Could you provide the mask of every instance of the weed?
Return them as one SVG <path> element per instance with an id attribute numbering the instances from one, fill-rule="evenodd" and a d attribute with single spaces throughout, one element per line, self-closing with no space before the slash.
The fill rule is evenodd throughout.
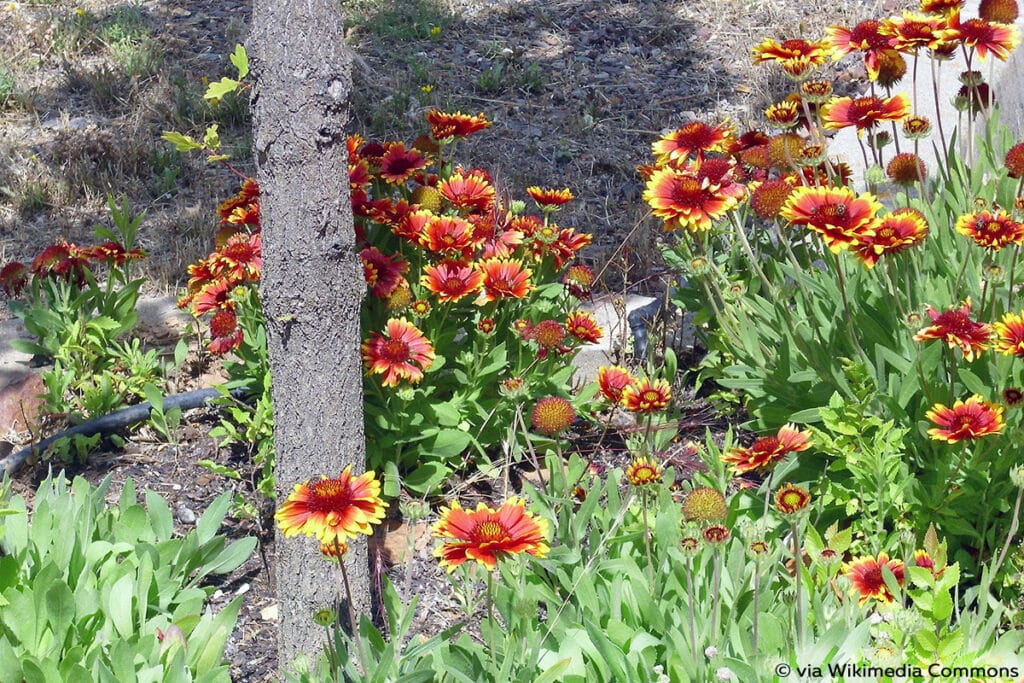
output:
<path id="1" fill-rule="evenodd" d="M 0 109 L 5 109 L 16 100 L 17 93 L 17 83 L 13 73 L 9 69 L 4 66 L 0 66 Z"/>
<path id="2" fill-rule="evenodd" d="M 15 193 L 15 204 L 18 215 L 24 219 L 31 218 L 46 211 L 51 202 L 51 190 L 48 184 L 38 179 L 25 179 Z"/>
<path id="3" fill-rule="evenodd" d="M 381 2 L 373 2 L 369 0 L 343 0 L 343 6 L 351 18 L 350 27 L 362 28 L 381 39 L 403 41 L 436 37 L 446 27 L 451 23 L 452 16 L 449 9 L 440 0 L 385 0 Z"/>

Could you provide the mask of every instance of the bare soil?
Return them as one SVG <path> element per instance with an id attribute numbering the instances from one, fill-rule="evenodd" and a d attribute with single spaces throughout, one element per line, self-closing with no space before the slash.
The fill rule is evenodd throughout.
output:
<path id="1" fill-rule="evenodd" d="M 345 38 L 357 56 L 351 128 L 369 138 L 410 140 L 423 132 L 423 114 L 432 107 L 485 113 L 495 126 L 467 142 L 459 154 L 466 164 L 489 169 L 508 196 L 523 200 L 526 185 L 569 187 L 577 198 L 559 221 L 595 235 L 589 257 L 614 292 L 660 286 L 660 225 L 648 218 L 636 165 L 648 162 L 651 141 L 695 117 L 712 123 L 727 117 L 741 128 L 757 123 L 764 107 L 787 94 L 786 82 L 767 68 L 750 65 L 750 49 L 764 38 L 817 37 L 829 23 L 850 23 L 899 11 L 910 2 L 796 0 L 507 0 L 393 1 L 346 0 L 350 27 Z M 148 216 L 143 232 L 153 290 L 171 292 L 184 281 L 187 265 L 211 250 L 216 204 L 234 192 L 233 179 L 199 159 L 176 155 L 158 138 L 165 129 L 200 135 L 207 124 L 218 120 L 240 168 L 249 171 L 246 103 L 230 102 L 216 110 L 202 102 L 203 80 L 231 74 L 227 56 L 245 35 L 250 4 L 241 1 L 153 0 L 129 4 L 110 0 L 26 3 L 0 11 L 0 260 L 28 259 L 58 237 L 89 243 L 92 225 L 105 219 L 105 193 L 125 193 Z M 182 530 L 189 527 L 216 495 L 232 486 L 259 514 L 229 521 L 227 534 L 259 536 L 261 549 L 243 567 L 213 586 L 215 609 L 242 592 L 247 597 L 228 650 L 235 681 L 271 681 L 277 669 L 271 504 L 261 501 L 246 482 L 230 482 L 195 464 L 203 458 L 245 469 L 247 453 L 219 446 L 207 435 L 217 416 L 207 408 L 187 415 L 176 445 L 161 443 L 145 429 L 129 434 L 125 449 L 108 449 L 67 471 L 95 481 L 112 475 L 114 496 L 127 478 L 166 497 Z M 429 518 L 410 528 L 396 520 L 377 564 L 405 593 L 420 595 L 416 632 L 428 634 L 451 624 L 460 614 L 447 581 L 430 556 L 432 545 L 425 532 Z M 614 466 L 622 446 L 583 430 L 573 438 L 573 448 Z M 138 31 L 137 41 L 152 50 L 152 66 L 114 54 L 121 24 Z M 722 420 L 696 399 L 683 406 L 682 439 Z M 28 496 L 47 471 L 42 463 L 16 475 L 18 491 Z M 856 66 L 836 74 L 843 87 L 854 87 L 862 76 Z M 487 484 L 461 484 L 461 495 L 487 496 Z M 13 98 L 2 98 L 4 72 L 14 78 Z M 181 390 L 200 380 L 200 367 L 178 381 Z"/>

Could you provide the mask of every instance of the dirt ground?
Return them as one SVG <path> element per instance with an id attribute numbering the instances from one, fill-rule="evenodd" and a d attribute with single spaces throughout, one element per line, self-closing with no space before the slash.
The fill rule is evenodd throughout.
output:
<path id="1" fill-rule="evenodd" d="M 347 40 L 357 55 L 351 129 L 371 139 L 411 139 L 423 132 L 423 113 L 433 107 L 483 113 L 495 123 L 489 131 L 469 140 L 460 155 L 466 164 L 488 168 L 509 197 L 523 199 L 526 185 L 569 187 L 577 198 L 559 221 L 595 235 L 588 258 L 604 272 L 604 285 L 616 291 L 650 288 L 667 276 L 659 270 L 660 227 L 647 217 L 636 165 L 648 162 L 651 141 L 695 117 L 712 123 L 730 117 L 741 129 L 758 122 L 764 107 L 788 93 L 786 81 L 770 70 L 750 64 L 750 49 L 764 38 L 818 37 L 828 23 L 849 23 L 899 12 L 911 2 L 856 0 L 850 2 L 746 0 L 507 0 L 393 1 L 347 0 Z M 246 33 L 249 3 L 232 0 L 153 0 L 131 3 L 103 0 L 71 2 L 14 3 L 0 9 L 0 260 L 28 259 L 56 238 L 90 242 L 92 225 L 105 219 L 105 194 L 124 193 L 147 215 L 142 234 L 153 291 L 172 292 L 184 282 L 186 266 L 211 250 L 217 203 L 234 192 L 233 178 L 199 158 L 181 157 L 158 138 L 164 129 L 196 134 L 217 120 L 239 167 L 250 173 L 247 103 L 233 100 L 214 110 L 202 101 L 203 81 L 231 74 L 227 56 Z M 129 435 L 126 448 L 102 453 L 70 471 L 96 481 L 112 473 L 115 495 L 126 477 L 165 496 L 184 530 L 225 487 L 233 487 L 262 514 L 230 520 L 229 535 L 259 535 L 260 549 L 247 564 L 215 585 L 214 608 L 244 592 L 245 604 L 227 651 L 235 681 L 270 681 L 276 671 L 273 566 L 275 550 L 268 514 L 273 510 L 244 483 L 230 482 L 196 465 L 203 458 L 244 468 L 246 453 L 218 446 L 207 434 L 217 418 L 209 409 L 189 413 L 176 445 L 161 443 L 147 429 Z M 416 631 L 429 633 L 450 622 L 457 609 L 446 580 L 431 558 L 429 540 L 416 536 L 413 556 L 387 570 L 402 590 L 421 595 Z M 720 419 L 699 402 L 685 408 L 686 425 L 697 433 Z M 47 470 L 43 464 L 16 475 L 18 489 L 28 495 Z M 854 65 L 834 73 L 842 88 L 855 88 L 864 74 Z M 407 544 L 408 527 L 395 530 L 388 554 Z M 575 447 L 593 450 L 592 435 L 581 433 Z M 615 443 L 603 443 L 607 459 L 614 464 Z"/>

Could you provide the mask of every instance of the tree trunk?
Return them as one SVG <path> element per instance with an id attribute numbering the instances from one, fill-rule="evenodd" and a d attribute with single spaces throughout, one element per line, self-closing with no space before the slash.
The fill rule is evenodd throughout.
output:
<path id="1" fill-rule="evenodd" d="M 275 424 L 277 492 L 282 501 L 294 485 L 324 475 L 336 477 L 346 464 L 359 473 L 365 464 L 359 314 L 365 286 L 355 244 L 348 180 L 348 159 L 345 130 L 351 84 L 351 62 L 343 46 L 342 16 L 338 0 L 255 0 L 249 49 L 254 85 L 252 96 L 254 143 L 260 183 L 264 266 L 261 293 L 267 324 Z M 276 583 L 280 606 L 279 667 L 284 672 L 300 653 L 316 658 L 325 639 L 323 630 L 312 622 L 315 609 L 331 605 L 336 584 L 313 539 L 284 539 L 277 531 Z M 369 567 L 365 543 L 352 543 L 347 560 L 357 613 L 369 613 Z"/>

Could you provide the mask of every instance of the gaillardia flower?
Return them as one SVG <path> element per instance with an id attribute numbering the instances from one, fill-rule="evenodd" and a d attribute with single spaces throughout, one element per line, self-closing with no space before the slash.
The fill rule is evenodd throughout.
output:
<path id="1" fill-rule="evenodd" d="M 858 135 L 863 135 L 864 131 L 873 128 L 884 121 L 898 121 L 910 114 L 911 109 L 909 99 L 904 95 L 898 94 L 890 98 L 884 98 L 876 96 L 868 96 L 856 98 L 844 97 L 833 99 L 822 107 L 821 115 L 825 129 L 836 130 L 853 126 L 857 128 Z"/>
<path id="2" fill-rule="evenodd" d="M 780 216 L 795 225 L 804 225 L 820 234 L 833 254 L 859 243 L 874 235 L 876 216 L 882 206 L 873 195 L 866 193 L 859 195 L 847 187 L 819 187 L 801 186 L 795 188 L 780 212 Z"/>
<path id="3" fill-rule="evenodd" d="M 728 509 L 724 495 L 717 490 L 709 487 L 699 487 L 689 492 L 684 499 L 682 509 L 685 521 L 703 523 L 714 523 L 723 522 L 728 514 Z"/>
<path id="4" fill-rule="evenodd" d="M 851 593 L 858 593 L 860 597 L 859 604 L 863 606 L 869 599 L 875 599 L 881 602 L 888 603 L 894 599 L 886 584 L 882 572 L 882 566 L 887 566 L 894 576 L 899 586 L 903 586 L 904 576 L 904 563 L 899 560 L 891 560 L 886 553 L 880 553 L 876 559 L 870 556 L 862 557 L 843 565 L 843 572 L 849 579 L 851 583 Z"/>
<path id="5" fill-rule="evenodd" d="M 1007 313 L 997 322 L 993 323 L 992 327 L 996 336 L 995 347 L 999 352 L 1008 355 L 1014 355 L 1024 359 L 1024 310 L 1019 314 Z"/>
<path id="6" fill-rule="evenodd" d="M 450 572 L 468 560 L 474 560 L 492 570 L 496 568 L 499 560 L 525 552 L 539 558 L 545 557 L 549 549 L 545 539 L 548 529 L 548 521 L 527 511 L 523 500 L 515 497 L 507 499 L 498 509 L 493 509 L 481 502 L 474 511 L 465 510 L 454 500 L 450 507 L 441 509 L 441 518 L 432 528 L 433 536 L 446 541 L 434 551 L 434 556 L 440 558 L 440 564 Z"/>
<path id="7" fill-rule="evenodd" d="M 862 52 L 869 80 L 877 80 L 879 73 L 879 59 L 882 52 L 895 49 L 895 39 L 882 31 L 883 23 L 877 20 L 869 19 L 859 23 L 851 29 L 846 27 L 837 25 L 828 27 L 826 31 L 827 37 L 826 41 L 832 52 L 834 59 L 839 60 L 844 56 L 855 51 Z"/>
<path id="8" fill-rule="evenodd" d="M 558 434 L 569 428 L 576 417 L 576 411 L 570 402 L 563 397 L 551 396 L 540 399 L 535 405 L 531 417 L 531 423 L 534 430 L 542 434 L 553 436 Z"/>
<path id="9" fill-rule="evenodd" d="M 518 260 L 493 258 L 482 261 L 478 264 L 478 268 L 483 276 L 482 292 L 475 302 L 480 305 L 503 298 L 525 298 L 534 288 L 530 280 L 532 273 L 531 269 L 526 267 Z"/>
<path id="10" fill-rule="evenodd" d="M 407 149 L 403 142 L 389 142 L 385 147 L 385 152 L 381 159 L 380 177 L 390 184 L 402 184 L 409 180 L 418 171 L 429 166 L 430 160 L 422 155 L 420 151 L 415 149 Z"/>
<path id="11" fill-rule="evenodd" d="M 955 227 L 957 232 L 974 240 L 979 246 L 997 251 L 1008 244 L 1020 244 L 1024 239 L 1024 225 L 1012 219 L 1010 215 L 1004 211 L 998 210 L 994 213 L 986 209 L 975 213 L 963 215 L 957 219 Z"/>
<path id="12" fill-rule="evenodd" d="M 646 413 L 656 412 L 665 409 L 671 399 L 671 390 L 667 380 L 660 378 L 652 382 L 650 378 L 646 377 L 625 387 L 622 392 L 621 403 L 628 411 Z"/>
<path id="13" fill-rule="evenodd" d="M 652 150 L 659 165 L 671 165 L 680 166 L 689 159 L 702 160 L 707 152 L 725 152 L 733 141 L 733 130 L 726 121 L 714 127 L 699 121 L 691 121 L 680 128 L 664 136 L 652 144 Z"/>
<path id="14" fill-rule="evenodd" d="M 598 371 L 598 382 L 599 388 L 603 396 L 610 402 L 614 404 L 620 404 L 624 389 L 633 384 L 636 380 L 629 370 L 620 366 L 601 366 Z"/>
<path id="15" fill-rule="evenodd" d="M 971 320 L 970 315 L 972 302 L 968 297 L 958 309 L 950 309 L 940 314 L 933 306 L 927 306 L 927 313 L 934 324 L 919 331 L 914 337 L 915 341 L 945 340 L 950 348 L 960 348 L 966 360 L 973 361 L 975 354 L 983 350 L 987 347 L 992 336 L 992 330 L 989 325 Z"/>
<path id="16" fill-rule="evenodd" d="M 482 273 L 471 265 L 465 264 L 458 261 L 445 261 L 435 265 L 428 265 L 424 267 L 421 279 L 421 285 L 437 296 L 440 302 L 456 302 L 466 296 L 478 293 L 483 285 L 484 277 Z"/>
<path id="17" fill-rule="evenodd" d="M 722 217 L 737 206 L 746 191 L 743 186 L 733 181 L 731 174 L 720 174 L 713 178 L 706 174 L 702 176 L 700 169 L 691 167 L 686 171 L 667 166 L 655 170 L 646 185 L 643 197 L 652 208 L 654 215 L 665 220 L 664 231 L 684 228 L 692 232 L 705 231 L 710 229 L 714 221 Z"/>
<path id="18" fill-rule="evenodd" d="M 394 387 L 403 379 L 416 383 L 422 379 L 424 370 L 431 368 L 435 355 L 431 344 L 418 328 L 405 320 L 392 318 L 388 320 L 385 335 L 374 331 L 361 347 L 362 357 L 369 374 L 384 374 L 382 381 L 383 386 Z"/>
<path id="19" fill-rule="evenodd" d="M 937 403 L 926 413 L 926 417 L 938 426 L 927 431 L 934 440 L 943 440 L 951 444 L 1001 432 L 1004 425 L 1002 417 L 1003 407 L 997 404 L 988 402 L 978 395 L 973 395 L 965 401 L 956 401 L 952 408 Z"/>
<path id="20" fill-rule="evenodd" d="M 603 332 L 592 313 L 585 311 L 575 311 L 568 314 L 564 326 L 570 335 L 581 341 L 589 343 L 599 343 L 603 336 Z"/>
<path id="21" fill-rule="evenodd" d="M 468 115 L 461 112 L 447 113 L 434 109 L 426 113 L 425 117 L 431 128 L 431 136 L 436 140 L 446 140 L 452 138 L 461 138 L 490 127 L 491 124 L 482 113 L 475 115 Z"/>
<path id="22" fill-rule="evenodd" d="M 556 209 L 567 203 L 573 199 L 572 192 L 567 188 L 560 189 L 544 188 L 537 186 L 531 186 L 526 188 L 527 193 L 538 205 L 542 211 L 551 211 Z"/>
<path id="23" fill-rule="evenodd" d="M 488 212 L 494 207 L 496 196 L 496 190 L 486 173 L 482 171 L 465 172 L 460 168 L 448 178 L 439 183 L 437 191 L 456 208 L 463 211 Z"/>
<path id="24" fill-rule="evenodd" d="M 723 454 L 723 460 L 732 465 L 737 474 L 743 474 L 761 468 L 770 466 L 790 453 L 806 451 L 812 444 L 809 440 L 809 434 L 798 430 L 791 424 L 786 424 L 781 427 L 776 435 L 767 436 L 756 439 L 750 447 L 733 448 Z"/>
<path id="25" fill-rule="evenodd" d="M 852 251 L 864 264 L 867 268 L 872 268 L 883 255 L 897 253 L 918 244 L 928 236 L 929 228 L 924 214 L 911 207 L 902 207 L 882 217 L 877 221 L 874 234 L 852 247 Z"/>
<path id="26" fill-rule="evenodd" d="M 825 63 L 828 58 L 827 46 L 820 42 L 813 42 L 800 39 L 790 39 L 780 43 L 771 39 L 766 39 L 753 49 L 753 60 L 755 64 L 771 61 L 779 64 L 788 75 L 796 79 L 802 79 L 814 68 Z"/>
<path id="27" fill-rule="evenodd" d="M 643 457 L 636 457 L 628 467 L 625 474 L 628 481 L 634 486 L 642 486 L 659 483 L 662 479 L 663 471 L 659 464 L 654 459 Z"/>
<path id="28" fill-rule="evenodd" d="M 290 537 L 300 533 L 315 537 L 323 544 L 342 543 L 361 534 L 372 535 L 372 524 L 379 524 L 384 517 L 386 504 L 380 498 L 381 487 L 372 470 L 353 478 L 350 465 L 335 478 L 322 477 L 319 481 L 310 481 L 295 485 L 294 490 L 276 512 L 275 517 L 285 537 Z"/>
<path id="29" fill-rule="evenodd" d="M 810 493 L 805 489 L 791 483 L 786 483 L 777 491 L 776 496 L 775 505 L 777 510 L 784 515 L 793 515 L 805 509 L 810 501 Z"/>
<path id="30" fill-rule="evenodd" d="M 974 48 L 980 58 L 984 60 L 990 52 L 999 60 L 1005 61 L 1019 43 L 1019 35 L 1015 26 L 992 22 L 979 18 L 961 20 L 959 11 L 950 16 L 947 30 L 943 32 L 945 40 L 960 42 L 968 48 Z"/>

